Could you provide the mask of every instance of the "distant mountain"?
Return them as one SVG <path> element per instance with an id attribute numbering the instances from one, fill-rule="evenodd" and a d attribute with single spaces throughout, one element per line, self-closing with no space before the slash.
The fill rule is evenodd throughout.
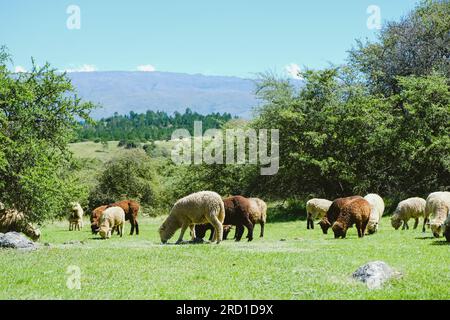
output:
<path id="1" fill-rule="evenodd" d="M 253 80 L 235 77 L 217 76 L 208 76 L 197 74 L 192 75 L 188 74 L 164 72 L 119 72 L 81 72 L 68 74 L 80 97 L 101 105 L 103 107 L 93 111 L 92 117 L 96 119 L 111 116 L 116 112 L 120 114 L 126 114 L 132 111 L 142 113 L 148 110 L 160 110 L 169 113 L 176 111 L 183 112 L 188 107 L 201 114 L 218 113 L 227 112 L 245 118 L 250 118 L 254 107 L 259 104 L 254 94 L 255 85 Z"/>

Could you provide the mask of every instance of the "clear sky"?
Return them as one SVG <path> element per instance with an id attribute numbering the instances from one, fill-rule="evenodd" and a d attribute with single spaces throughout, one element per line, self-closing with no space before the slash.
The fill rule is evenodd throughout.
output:
<path id="1" fill-rule="evenodd" d="M 116 0 L 42 0 L 38 1 L 20 0 L 0 0 L 0 43 L 8 47 L 13 56 L 15 67 L 28 69 L 31 55 L 40 63 L 47 61 L 60 70 L 111 70 L 150 70 L 250 77 L 255 73 L 270 70 L 282 73 L 291 64 L 312 68 L 320 68 L 332 63 L 342 63 L 346 57 L 346 51 L 352 47 L 356 38 L 373 40 L 378 30 L 366 27 L 370 14 L 366 11 L 371 4 L 379 7 L 382 21 L 398 19 L 415 7 L 417 0 L 313 0 L 309 1 L 297 0 Z M 67 20 L 70 15 L 66 12 L 69 5 L 77 5 L 80 9 L 80 29 L 68 29 Z"/>

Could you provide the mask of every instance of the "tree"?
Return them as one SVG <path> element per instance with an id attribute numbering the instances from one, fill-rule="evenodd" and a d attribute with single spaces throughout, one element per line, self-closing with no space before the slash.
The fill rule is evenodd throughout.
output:
<path id="1" fill-rule="evenodd" d="M 445 77 L 450 78 L 450 2 L 446 0 L 439 1 L 433 0 L 427 0 L 421 2 L 416 9 L 398 22 L 393 21 L 388 23 L 379 34 L 378 41 L 373 43 L 358 41 L 356 47 L 350 51 L 349 63 L 361 72 L 374 93 L 381 93 L 387 96 L 398 93 L 400 89 L 397 76 L 422 75 L 430 75 L 435 71 Z"/>
<path id="2" fill-rule="evenodd" d="M 94 106 L 89 103 L 82 103 L 74 94 L 74 89 L 65 74 L 58 73 L 47 64 L 42 67 L 37 67 L 34 63 L 31 71 L 26 73 L 14 74 L 8 70 L 7 65 L 10 58 L 4 47 L 0 51 L 0 138 L 1 142 L 0 151 L 0 198 L 7 206 L 14 207 L 22 211 L 30 221 L 42 222 L 46 219 L 55 217 L 64 213 L 68 202 L 82 199 L 86 191 L 84 187 L 74 177 L 70 171 L 73 164 L 67 143 L 72 139 L 80 118 L 89 121 L 89 112 Z"/>

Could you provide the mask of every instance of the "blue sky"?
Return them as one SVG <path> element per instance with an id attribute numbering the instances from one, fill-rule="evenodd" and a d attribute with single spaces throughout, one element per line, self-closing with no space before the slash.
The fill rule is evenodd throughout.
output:
<path id="1" fill-rule="evenodd" d="M 70 1 L 48 0 L 33 1 L 23 0 L 0 0 L 0 44 L 6 44 L 13 55 L 15 67 L 29 68 L 31 55 L 40 63 L 47 61 L 60 70 L 137 70 L 138 66 L 144 70 L 150 70 L 250 77 L 255 73 L 270 70 L 284 73 L 287 65 L 292 64 L 310 68 L 321 68 L 333 63 L 342 63 L 346 57 L 346 51 L 352 47 L 355 39 L 374 39 L 377 30 L 368 28 L 366 23 L 369 16 L 367 9 L 369 5 L 376 5 L 380 8 L 382 21 L 398 19 L 415 7 L 417 0 L 348 0 L 342 1 L 320 0 L 309 1 L 295 0 L 188 0 L 135 1 L 75 0 Z M 81 29 L 69 30 L 65 24 L 69 16 L 66 12 L 68 5 L 77 5 L 81 11 Z"/>

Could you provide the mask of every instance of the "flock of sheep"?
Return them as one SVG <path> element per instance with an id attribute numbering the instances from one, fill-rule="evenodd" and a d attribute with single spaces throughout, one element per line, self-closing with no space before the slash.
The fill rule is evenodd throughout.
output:
<path id="1" fill-rule="evenodd" d="M 223 199 L 219 194 L 211 191 L 201 191 L 187 196 L 177 201 L 172 208 L 169 215 L 159 229 L 160 238 L 162 243 L 167 243 L 177 230 L 181 229 L 177 243 L 182 243 L 185 232 L 189 228 L 192 242 L 202 242 L 208 230 L 212 230 L 209 240 L 219 243 L 226 238 L 232 227 L 236 228 L 235 237 L 236 241 L 240 241 L 246 227 L 248 242 L 253 239 L 254 225 L 261 224 L 260 238 L 264 236 L 264 227 L 267 217 L 267 205 L 263 200 L 256 198 L 248 198 L 241 196 L 234 196 Z M 377 232 L 385 207 L 383 199 L 378 194 L 369 194 L 364 197 L 356 196 L 336 199 L 332 201 L 314 198 L 309 200 L 306 205 L 307 217 L 307 229 L 314 229 L 314 220 L 320 219 L 319 225 L 325 235 L 331 227 L 335 238 L 345 238 L 348 230 L 355 225 L 359 237 Z M 403 229 L 409 229 L 408 220 L 415 219 L 414 230 L 418 226 L 419 218 L 423 217 L 423 233 L 428 225 L 434 236 L 439 237 L 442 233 L 450 243 L 450 192 L 434 192 L 429 195 L 426 200 L 418 197 L 409 198 L 400 202 L 391 218 L 392 227 L 398 229 L 403 225 Z M 122 237 L 124 224 L 128 220 L 131 225 L 131 235 L 135 232 L 139 235 L 139 225 L 137 219 L 140 206 L 135 200 L 124 200 L 114 203 L 101 206 L 93 210 L 90 218 L 92 233 L 99 234 L 101 238 L 108 239 L 115 232 Z M 37 240 L 40 236 L 40 231 L 25 220 L 24 214 L 14 209 L 7 209 L 0 202 L 0 232 L 4 233 L 10 231 L 22 232 L 32 239 Z M 69 230 L 82 230 L 84 211 L 79 203 L 70 203 Z"/>

